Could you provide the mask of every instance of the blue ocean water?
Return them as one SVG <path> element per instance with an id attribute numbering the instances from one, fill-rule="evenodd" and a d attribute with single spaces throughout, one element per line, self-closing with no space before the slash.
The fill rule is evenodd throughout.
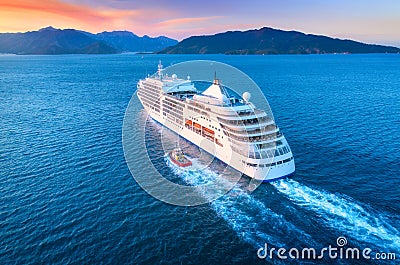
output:
<path id="1" fill-rule="evenodd" d="M 338 236 L 346 236 L 350 246 L 396 253 L 400 259 L 400 142 L 398 138 L 400 130 L 400 56 L 385 54 L 375 55 L 241 56 L 207 55 L 122 55 L 14 56 L 0 56 L 0 264 L 127 263 L 142 264 L 265 264 L 255 252 L 266 243 L 284 247 L 325 247 L 335 244 Z M 123 118 L 139 79 L 154 72 L 160 58 L 166 66 L 184 61 L 199 59 L 215 60 L 235 66 L 250 76 L 261 88 L 268 100 L 278 124 L 288 140 L 295 157 L 296 177 L 263 185 L 251 194 L 239 186 L 229 194 L 208 204 L 194 207 L 176 207 L 156 200 L 141 189 L 131 176 L 125 161 L 121 139 Z M 194 174 L 179 171 L 159 159 L 157 165 L 170 175 L 195 184 L 218 173 L 218 168 Z M 162 151 L 157 147 L 159 125 L 148 120 L 149 135 L 148 140 L 155 153 Z"/>

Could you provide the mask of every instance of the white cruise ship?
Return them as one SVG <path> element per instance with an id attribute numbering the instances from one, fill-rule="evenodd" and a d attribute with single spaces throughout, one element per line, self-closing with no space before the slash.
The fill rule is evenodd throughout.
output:
<path id="1" fill-rule="evenodd" d="M 152 118 L 219 159 L 231 167 L 252 178 L 262 181 L 269 181 L 292 176 L 295 171 L 294 157 L 284 136 L 274 122 L 264 111 L 256 109 L 250 101 L 250 93 L 245 93 L 241 96 L 226 87 L 215 77 L 213 84 L 201 93 L 196 88 L 194 83 L 189 78 L 185 79 L 178 78 L 175 74 L 170 76 L 163 74 L 162 66 L 160 61 L 157 74 L 139 81 L 137 94 L 144 108 Z"/>

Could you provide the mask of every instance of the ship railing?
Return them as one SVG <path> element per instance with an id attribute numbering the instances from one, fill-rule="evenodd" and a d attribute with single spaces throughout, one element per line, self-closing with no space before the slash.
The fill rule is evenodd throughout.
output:
<path id="1" fill-rule="evenodd" d="M 235 130 L 229 127 L 222 124 L 220 124 L 221 127 L 231 133 L 238 135 L 244 135 L 248 136 L 254 134 L 263 133 L 261 134 L 266 134 L 273 133 L 278 131 L 278 127 L 275 125 L 267 125 L 262 128 L 258 129 L 250 130 Z"/>
<path id="2" fill-rule="evenodd" d="M 232 120 L 228 120 L 218 117 L 219 122 L 225 125 L 240 126 L 258 125 L 262 126 L 262 124 L 267 123 L 273 123 L 274 121 L 270 118 L 266 116 L 263 117 L 250 119 Z"/>
<path id="3" fill-rule="evenodd" d="M 264 159 L 269 158 L 273 159 L 275 157 L 281 156 L 287 154 L 291 152 L 290 148 L 279 141 L 279 144 L 275 144 L 271 145 L 269 149 L 262 149 L 258 151 L 251 151 L 245 148 L 241 148 L 237 146 L 231 144 L 231 147 L 233 151 L 247 157 L 254 159 Z"/>
<path id="4" fill-rule="evenodd" d="M 269 150 L 257 152 L 248 152 L 248 154 L 244 155 L 250 157 L 248 158 L 257 159 L 263 159 L 270 158 L 272 159 L 281 155 L 288 153 L 289 152 L 284 152 L 282 148 L 277 148 L 275 149 Z M 242 152 L 241 154 L 243 155 Z"/>
<path id="5" fill-rule="evenodd" d="M 186 98 L 186 103 L 189 103 L 192 107 L 196 107 L 203 110 L 210 112 L 219 116 L 232 117 L 243 117 L 250 116 L 254 115 L 265 114 L 265 112 L 260 110 L 255 110 L 251 112 L 245 111 L 237 111 L 233 109 L 231 111 L 227 112 L 226 110 L 222 111 L 213 110 L 209 107 L 205 106 L 208 104 L 204 103 L 199 103 L 194 100 L 190 98 Z M 229 104 L 212 104 L 213 106 L 228 107 L 233 107 Z M 228 114 L 230 112 L 233 114 Z"/>
<path id="6" fill-rule="evenodd" d="M 230 137 L 228 138 L 230 141 L 232 140 L 236 141 L 240 143 L 269 143 L 279 139 L 284 135 L 280 132 L 276 134 L 275 133 L 271 135 L 263 137 L 252 138 L 248 137 L 238 137 L 231 135 L 233 134 L 227 135 Z"/>
<path id="7" fill-rule="evenodd" d="M 267 115 L 264 111 L 255 109 L 251 110 L 246 110 L 238 111 L 234 111 L 234 113 L 230 114 L 223 113 L 222 115 L 228 117 L 238 117 L 255 116 L 260 115 L 267 116 Z"/>
<path id="8" fill-rule="evenodd" d="M 265 130 L 261 130 L 243 131 L 234 131 L 232 130 L 228 131 L 230 135 L 234 135 L 240 137 L 246 136 L 249 137 L 263 137 L 267 135 L 274 134 L 275 132 L 275 134 L 279 133 L 279 129 L 276 127 L 274 128 L 270 128 Z"/>

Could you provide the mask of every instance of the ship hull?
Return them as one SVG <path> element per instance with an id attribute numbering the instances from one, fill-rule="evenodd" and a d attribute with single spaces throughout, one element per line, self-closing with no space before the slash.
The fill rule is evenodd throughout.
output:
<path id="1" fill-rule="evenodd" d="M 249 177 L 260 181 L 267 182 L 288 177 L 293 176 L 295 171 L 295 164 L 291 152 L 282 157 L 278 158 L 281 160 L 285 160 L 288 162 L 272 167 L 260 167 L 248 166 L 249 164 L 254 165 L 265 163 L 270 163 L 276 160 L 266 159 L 251 159 L 236 152 L 231 149 L 228 141 L 223 142 L 222 146 L 208 140 L 207 138 L 199 137 L 199 134 L 194 131 L 187 128 L 181 124 L 172 121 L 166 118 L 159 112 L 145 106 L 141 100 L 143 106 L 152 119 L 199 147 L 203 150 L 214 156 L 229 166 Z M 189 117 L 189 115 L 184 115 L 185 117 Z M 164 100 L 162 96 L 161 101 Z"/>

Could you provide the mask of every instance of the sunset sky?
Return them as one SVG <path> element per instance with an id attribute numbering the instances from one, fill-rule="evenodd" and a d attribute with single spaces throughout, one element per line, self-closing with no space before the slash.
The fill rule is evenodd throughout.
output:
<path id="1" fill-rule="evenodd" d="M 348 38 L 370 43 L 386 44 L 400 46 L 400 1 L 396 0 L 276 0 L 235 1 L 231 0 L 200 1 L 184 0 L 38 0 L 0 0 L 0 32 L 21 32 L 39 29 L 50 25 L 57 28 L 74 28 L 89 31 L 95 33 L 104 31 L 121 30 L 129 30 L 140 36 L 146 34 L 152 36 L 165 35 L 179 40 L 192 35 L 212 34 L 229 30 L 242 30 L 258 28 L 265 26 L 287 30 L 293 30 L 342 38 Z"/>

